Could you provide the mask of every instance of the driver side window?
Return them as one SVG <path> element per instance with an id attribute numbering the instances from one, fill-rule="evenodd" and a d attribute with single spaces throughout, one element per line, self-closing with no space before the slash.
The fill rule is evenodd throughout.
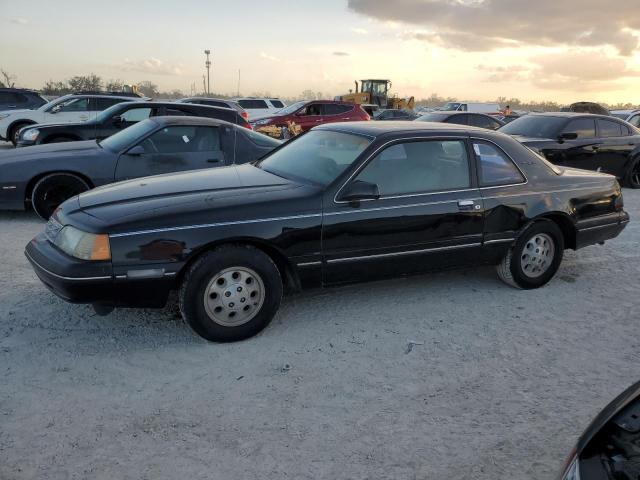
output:
<path id="1" fill-rule="evenodd" d="M 564 129 L 562 133 L 576 133 L 578 137 L 576 138 L 593 138 L 596 136 L 595 131 L 595 123 L 593 119 L 582 118 L 570 121 Z"/>
<path id="2" fill-rule="evenodd" d="M 54 111 L 59 112 L 80 112 L 89 111 L 90 98 L 73 98 L 54 107 Z"/>
<path id="3" fill-rule="evenodd" d="M 144 120 L 149 118 L 151 113 L 151 108 L 133 108 L 121 113 L 120 117 L 124 122 L 132 123 Z"/>
<path id="4" fill-rule="evenodd" d="M 385 149 L 372 160 L 355 179 L 376 184 L 382 197 L 388 196 L 454 190 L 469 188 L 470 184 L 469 162 L 465 142 L 456 140 L 434 140 L 409 142 L 396 144 Z"/>
<path id="5" fill-rule="evenodd" d="M 220 151 L 220 142 L 219 131 L 217 127 L 192 126 L 169 126 L 156 132 L 140 143 L 146 153 L 165 154 L 177 153 L 200 152 Z"/>

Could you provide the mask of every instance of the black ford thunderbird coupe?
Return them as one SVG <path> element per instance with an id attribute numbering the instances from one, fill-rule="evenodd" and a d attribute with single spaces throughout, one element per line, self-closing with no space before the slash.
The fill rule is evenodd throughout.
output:
<path id="1" fill-rule="evenodd" d="M 0 209 L 15 210 L 33 209 L 42 219 L 47 219 L 64 200 L 95 187 L 122 180 L 158 174 L 217 167 L 254 161 L 278 146 L 282 142 L 237 125 L 213 118 L 182 116 L 156 116 L 136 123 L 104 140 L 92 140 L 47 144 L 0 152 Z M 201 107 L 214 110 L 214 107 Z"/>
<path id="2" fill-rule="evenodd" d="M 284 291 L 420 272 L 443 267 L 484 263 L 496 264 L 499 276 L 510 285 L 525 289 L 541 287 L 556 274 L 565 248 L 576 249 L 617 237 L 629 220 L 615 176 L 554 166 L 507 135 L 471 127 L 419 122 L 357 122 L 322 125 L 276 149 L 261 160 L 250 164 L 136 179 L 98 188 L 66 201 L 54 214 L 43 232 L 28 243 L 25 253 L 39 277 L 53 292 L 70 302 L 91 303 L 99 313 L 108 313 L 114 306 L 163 307 L 171 290 L 178 289 L 181 314 L 199 335 L 214 341 L 232 341 L 250 337 L 264 328 L 276 313 Z"/>

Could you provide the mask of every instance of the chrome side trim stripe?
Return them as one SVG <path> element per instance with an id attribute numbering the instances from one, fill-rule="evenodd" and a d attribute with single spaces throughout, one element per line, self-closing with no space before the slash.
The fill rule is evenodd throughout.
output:
<path id="1" fill-rule="evenodd" d="M 365 208 L 341 211 L 332 212 L 328 212 L 323 215 L 327 216 L 340 215 L 356 213 L 362 212 L 379 211 L 389 210 L 402 208 L 406 208 L 417 207 L 441 204 L 457 203 L 459 199 L 455 199 L 451 200 L 448 200 L 429 202 L 411 204 L 403 205 L 397 205 L 381 207 Z M 471 199 L 466 199 L 464 200 L 477 201 L 481 201 L 481 198 L 475 198 Z"/>
<path id="2" fill-rule="evenodd" d="M 37 262 L 25 251 L 25 254 L 31 263 L 35 265 L 39 269 L 52 276 L 63 280 L 72 281 L 85 281 L 106 280 L 110 280 L 114 277 L 110 276 L 84 277 L 68 277 L 56 274 L 45 268 Z"/>
<path id="3" fill-rule="evenodd" d="M 296 266 L 304 268 L 305 267 L 317 266 L 322 264 L 322 262 L 320 261 L 310 261 L 312 262 L 307 262 L 297 263 Z"/>
<path id="4" fill-rule="evenodd" d="M 323 215 L 319 213 L 317 214 L 296 215 L 281 217 L 277 217 L 260 219 L 256 219 L 237 221 L 221 222 L 217 223 L 190 225 L 143 230 L 112 234 L 109 235 L 110 238 L 114 238 L 138 235 L 154 233 L 160 233 L 170 231 L 175 231 L 191 229 L 216 227 L 225 226 L 245 224 L 268 222 L 295 219 L 320 217 Z"/>
<path id="5" fill-rule="evenodd" d="M 578 229 L 578 232 L 582 232 L 592 230 L 611 227 L 623 225 L 623 224 L 628 223 L 628 221 L 624 221 L 622 222 L 615 222 L 602 225 L 595 226 Z"/>
<path id="6" fill-rule="evenodd" d="M 512 242 L 516 239 L 514 238 L 507 238 L 503 239 L 496 239 L 484 241 L 484 244 L 487 245 L 491 244 L 510 243 Z"/>
<path id="7" fill-rule="evenodd" d="M 436 252 L 475 247 L 479 247 L 483 243 L 472 243 L 468 244 L 424 249 L 378 254 L 353 257 L 346 257 L 326 260 L 328 264 L 367 260 L 371 259 L 392 257 Z"/>

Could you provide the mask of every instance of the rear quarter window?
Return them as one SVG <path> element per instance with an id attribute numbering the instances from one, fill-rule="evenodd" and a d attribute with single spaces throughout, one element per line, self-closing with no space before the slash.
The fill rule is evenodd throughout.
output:
<path id="1" fill-rule="evenodd" d="M 267 104 L 264 100 L 252 99 L 246 99 L 242 100 L 238 100 L 238 104 L 244 108 L 247 109 L 268 109 L 268 105 Z"/>
<path id="2" fill-rule="evenodd" d="M 270 100 L 270 104 L 271 103 L 273 107 L 278 108 L 284 108 L 284 104 L 281 101 L 277 100 Z"/>

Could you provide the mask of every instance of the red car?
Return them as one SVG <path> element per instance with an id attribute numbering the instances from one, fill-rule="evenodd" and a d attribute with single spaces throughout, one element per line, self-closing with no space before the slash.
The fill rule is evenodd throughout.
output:
<path id="1" fill-rule="evenodd" d="M 276 126 L 280 127 L 287 126 L 287 122 L 293 122 L 301 127 L 303 131 L 307 131 L 313 127 L 319 125 L 326 123 L 370 120 L 369 115 L 362 109 L 360 105 L 346 102 L 334 101 L 317 100 L 313 101 L 303 101 L 297 102 L 286 107 L 271 116 L 256 119 L 250 121 L 253 129 L 266 126 Z"/>

